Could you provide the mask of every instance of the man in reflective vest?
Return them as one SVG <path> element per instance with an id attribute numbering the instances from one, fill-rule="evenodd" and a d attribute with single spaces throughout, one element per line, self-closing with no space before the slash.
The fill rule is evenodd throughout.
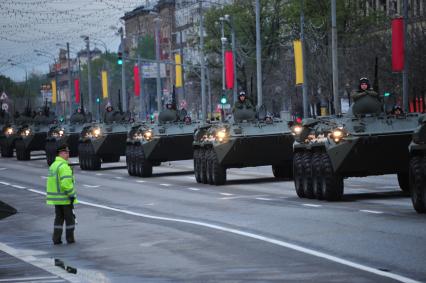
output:
<path id="1" fill-rule="evenodd" d="M 73 211 L 73 204 L 77 203 L 76 192 L 74 188 L 74 179 L 73 172 L 68 163 L 69 155 L 69 147 L 65 144 L 57 148 L 57 155 L 55 161 L 49 168 L 49 175 L 47 181 L 47 193 L 46 201 L 48 205 L 55 205 L 55 211 L 54 230 L 52 240 L 55 245 L 62 244 L 61 240 L 64 220 L 66 224 L 66 240 L 68 244 L 75 243 L 74 235 L 75 221 Z"/>

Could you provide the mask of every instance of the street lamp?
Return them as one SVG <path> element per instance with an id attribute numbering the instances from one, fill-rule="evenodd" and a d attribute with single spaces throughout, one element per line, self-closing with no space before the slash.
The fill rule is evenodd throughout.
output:
<path id="1" fill-rule="evenodd" d="M 92 88 L 91 69 L 91 58 L 90 45 L 90 41 L 89 36 L 83 35 L 81 35 L 81 38 L 85 41 L 86 45 L 87 58 L 88 78 L 88 88 L 89 108 L 88 108 L 90 113 L 94 112 L 93 111 L 92 94 Z"/>
<path id="2" fill-rule="evenodd" d="M 162 108 L 162 104 L 161 99 L 162 96 L 161 91 L 161 83 L 160 62 L 160 35 L 159 37 L 161 19 L 159 17 L 155 17 L 157 18 L 154 18 L 155 28 L 156 56 L 157 66 L 157 82 L 156 80 L 157 88 L 157 104 L 158 112 L 160 112 Z"/>
<path id="3" fill-rule="evenodd" d="M 220 17 L 219 20 L 220 20 L 221 28 L 221 49 L 222 67 L 222 95 L 225 95 L 226 88 L 225 87 L 225 46 L 227 42 L 227 38 L 225 37 L 224 30 L 224 23 L 225 19 L 224 17 Z"/>

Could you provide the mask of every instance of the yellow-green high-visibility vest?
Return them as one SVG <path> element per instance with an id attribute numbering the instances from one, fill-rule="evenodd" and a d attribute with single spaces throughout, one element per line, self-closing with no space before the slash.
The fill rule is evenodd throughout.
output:
<path id="1" fill-rule="evenodd" d="M 74 177 L 71 168 L 68 164 L 66 160 L 58 156 L 55 160 L 53 164 L 49 168 L 49 175 L 47 179 L 46 190 L 46 203 L 49 205 L 67 205 L 71 204 L 70 198 L 75 198 L 74 204 L 77 203 L 77 198 L 76 193 L 74 187 Z"/>

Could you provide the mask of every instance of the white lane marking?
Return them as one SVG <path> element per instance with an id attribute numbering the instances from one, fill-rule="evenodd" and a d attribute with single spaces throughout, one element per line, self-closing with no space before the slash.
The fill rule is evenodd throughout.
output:
<path id="1" fill-rule="evenodd" d="M 53 279 L 59 279 L 58 276 L 45 276 L 41 277 L 17 277 L 2 279 L 0 279 L 0 282 L 4 282 L 21 281 L 31 281 L 36 280 Z M 64 281 L 63 279 L 62 281 Z"/>
<path id="2" fill-rule="evenodd" d="M 187 178 L 193 180 L 195 180 L 195 177 L 193 176 L 184 176 Z"/>
<path id="3" fill-rule="evenodd" d="M 101 173 L 97 173 L 94 175 L 99 176 L 103 176 L 105 174 Z"/>
<path id="4" fill-rule="evenodd" d="M 220 198 L 220 199 L 225 200 L 240 199 L 245 198 L 249 198 L 264 197 L 268 195 L 241 195 L 239 196 L 233 196 Z"/>
<path id="5" fill-rule="evenodd" d="M 220 195 L 227 196 L 232 196 L 235 194 L 227 193 L 220 193 Z"/>
<path id="6" fill-rule="evenodd" d="M 167 187 L 171 186 L 171 184 L 170 184 L 163 183 L 159 185 Z"/>
<path id="7" fill-rule="evenodd" d="M 201 189 L 190 187 L 186 189 L 194 191 L 198 191 Z"/>
<path id="8" fill-rule="evenodd" d="M 303 206 L 312 207 L 319 208 L 317 207 L 322 207 L 322 205 L 310 204 L 302 204 Z"/>
<path id="9" fill-rule="evenodd" d="M 45 176 L 39 176 L 43 179 L 47 179 L 49 177 Z"/>
<path id="10" fill-rule="evenodd" d="M 374 214 L 382 214 L 384 213 L 380 211 L 368 210 L 360 210 L 360 212 L 362 212 Z"/>
<path id="11" fill-rule="evenodd" d="M 98 188 L 101 186 L 99 185 L 91 185 L 83 184 L 84 187 L 91 188 Z"/>
<path id="12" fill-rule="evenodd" d="M 138 180 L 135 182 L 140 183 L 145 183 L 147 181 L 142 180 Z"/>
<path id="13" fill-rule="evenodd" d="M 26 189 L 26 187 L 17 185 L 11 185 L 12 187 L 20 189 Z"/>
<path id="14" fill-rule="evenodd" d="M 360 270 L 406 283 L 421 283 L 421 282 L 408 277 L 389 272 L 384 271 L 338 257 L 294 244 L 280 240 L 248 232 L 205 222 L 182 219 L 157 216 L 139 213 L 127 210 L 115 208 L 99 204 L 83 201 L 79 201 L 80 204 L 112 211 L 134 216 L 151 219 L 190 224 L 205 227 L 242 236 L 262 241 L 279 246 L 298 251 L 306 254 L 325 259 Z M 47 193 L 31 189 L 27 190 L 43 195 Z"/>
<path id="15" fill-rule="evenodd" d="M 155 204 L 153 203 L 148 203 L 143 205 L 147 206 L 153 206 Z"/>
<path id="16" fill-rule="evenodd" d="M 7 168 L 0 168 L 0 171 L 7 170 Z"/>
<path id="17" fill-rule="evenodd" d="M 0 181 L 0 184 L 2 184 L 6 186 L 9 186 L 11 184 L 6 182 Z"/>
<path id="18" fill-rule="evenodd" d="M 123 179 L 123 177 L 113 177 L 116 179 Z"/>
<path id="19" fill-rule="evenodd" d="M 259 197 L 254 199 L 259 200 L 268 201 L 272 201 L 274 199 L 266 198 Z"/>

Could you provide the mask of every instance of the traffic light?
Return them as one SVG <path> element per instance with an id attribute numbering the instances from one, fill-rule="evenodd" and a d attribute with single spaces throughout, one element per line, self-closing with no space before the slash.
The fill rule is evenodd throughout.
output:
<path id="1" fill-rule="evenodd" d="M 388 97 L 392 94 L 389 92 L 385 92 L 384 95 L 384 97 Z"/>
<path id="2" fill-rule="evenodd" d="M 98 96 L 96 99 L 96 103 L 100 103 L 100 98 Z"/>
<path id="3" fill-rule="evenodd" d="M 227 104 L 227 99 L 226 95 L 222 95 L 221 100 L 220 98 L 220 102 L 222 105 Z"/>
<path id="4" fill-rule="evenodd" d="M 122 52 L 118 52 L 118 60 L 117 61 L 118 65 L 122 65 L 123 63 Z"/>

